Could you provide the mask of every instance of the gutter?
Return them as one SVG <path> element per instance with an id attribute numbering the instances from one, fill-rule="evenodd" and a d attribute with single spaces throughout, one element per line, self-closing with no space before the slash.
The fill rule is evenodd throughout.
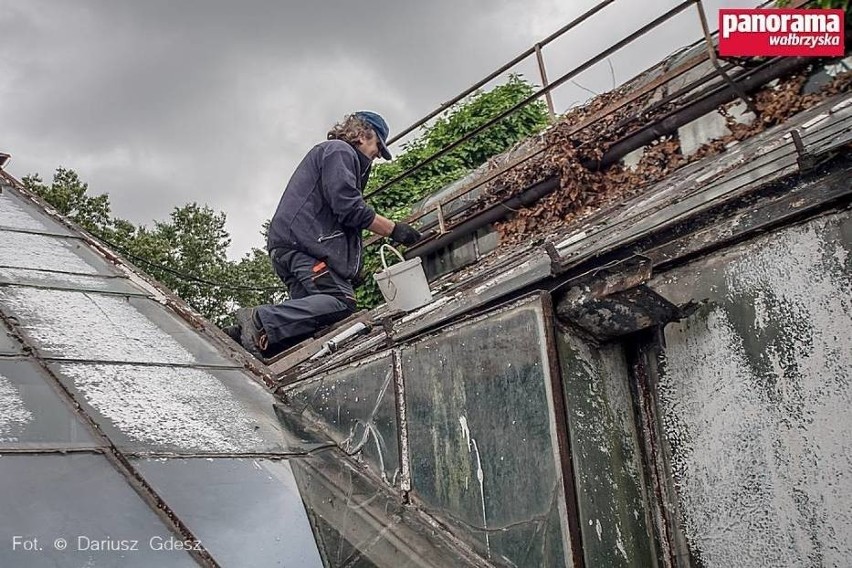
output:
<path id="1" fill-rule="evenodd" d="M 713 110 L 738 98 L 739 93 L 726 84 L 721 90 L 709 94 L 611 144 L 600 159 L 582 162 L 587 169 L 599 170 L 610 166 L 632 151 L 648 144 L 660 137 L 675 133 L 682 126 L 691 122 Z M 491 205 L 482 212 L 471 217 L 450 228 L 448 232 L 432 238 L 410 248 L 405 254 L 406 258 L 429 255 L 442 249 L 488 225 L 504 218 L 518 208 L 528 206 L 556 190 L 560 186 L 558 177 L 552 177 L 537 183 L 506 200 Z M 754 90 L 773 80 L 790 74 L 812 63 L 813 59 L 800 57 L 796 58 L 781 58 L 774 63 L 745 72 L 734 80 L 741 92 Z"/>

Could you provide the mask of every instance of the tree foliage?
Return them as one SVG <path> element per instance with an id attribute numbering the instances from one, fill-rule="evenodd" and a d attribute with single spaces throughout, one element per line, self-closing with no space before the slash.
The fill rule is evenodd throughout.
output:
<path id="1" fill-rule="evenodd" d="M 371 205 L 379 212 L 393 219 L 400 220 L 409 216 L 413 204 L 462 177 L 492 157 L 508 149 L 517 142 L 542 129 L 548 122 L 547 109 L 543 101 L 538 100 L 516 111 L 441 157 L 421 168 L 369 199 Z M 446 111 L 432 124 L 424 128 L 416 139 L 405 146 L 392 162 L 381 164 L 375 167 L 366 191 L 373 191 L 530 96 L 534 91 L 534 86 L 517 75 L 511 75 L 507 82 L 489 91 L 479 91 Z M 382 301 L 380 293 L 372 278 L 366 278 L 364 284 L 356 291 L 360 307 L 373 307 Z M 365 254 L 364 275 L 372 275 L 381 268 L 377 247 L 371 247 Z"/>
<path id="2" fill-rule="evenodd" d="M 88 185 L 81 180 L 76 172 L 61 167 L 56 170 L 51 185 L 45 185 L 38 175 L 27 176 L 23 178 L 23 184 L 53 206 L 61 214 L 67 217 L 88 231 L 103 232 L 112 227 L 111 208 L 108 195 L 104 194 L 96 196 L 87 195 Z"/>
<path id="3" fill-rule="evenodd" d="M 112 216 L 108 194 L 88 195 L 88 187 L 74 171 L 60 167 L 56 170 L 51 185 L 46 185 L 38 175 L 25 176 L 22 181 L 27 188 L 38 195 L 71 220 L 127 257 L 132 262 L 169 288 L 205 317 L 220 325 L 228 323 L 232 313 L 237 307 L 280 302 L 284 297 L 282 285 L 273 272 L 265 251 L 255 247 L 236 262 L 227 258 L 230 236 L 225 227 L 226 215 L 194 202 L 174 209 L 168 221 L 156 221 L 152 227 L 135 226 L 128 221 Z"/>

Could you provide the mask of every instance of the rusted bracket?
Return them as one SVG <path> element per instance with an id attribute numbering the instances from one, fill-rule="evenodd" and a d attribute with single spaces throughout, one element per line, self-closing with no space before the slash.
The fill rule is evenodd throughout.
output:
<path id="1" fill-rule="evenodd" d="M 439 234 L 442 235 L 447 232 L 445 220 L 442 203 L 439 201 L 436 207 L 436 210 L 439 227 Z"/>
<path id="2" fill-rule="evenodd" d="M 565 270 L 561 262 L 561 257 L 555 245 L 551 241 L 545 242 L 543 247 L 549 258 L 551 263 L 551 274 L 555 275 L 560 273 Z"/>
<path id="3" fill-rule="evenodd" d="M 819 162 L 817 157 L 809 152 L 805 147 L 799 131 L 796 128 L 790 131 L 793 142 L 797 152 L 797 161 L 800 171 L 805 172 L 814 168 Z"/>

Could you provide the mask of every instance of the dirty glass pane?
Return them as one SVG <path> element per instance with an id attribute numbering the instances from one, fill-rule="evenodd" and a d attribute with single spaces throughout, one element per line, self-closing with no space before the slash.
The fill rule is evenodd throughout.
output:
<path id="1" fill-rule="evenodd" d="M 23 347 L 19 341 L 13 337 L 2 321 L 0 321 L 0 355 L 11 355 L 21 353 Z"/>
<path id="2" fill-rule="evenodd" d="M 366 363 L 355 364 L 325 375 L 320 379 L 298 385 L 287 393 L 294 406 L 303 411 L 309 419 L 318 420 L 321 426 L 346 453 L 362 457 L 376 473 L 387 483 L 398 486 L 400 471 L 396 406 L 394 398 L 393 358 L 389 355 Z"/>
<path id="3" fill-rule="evenodd" d="M 157 366 L 62 363 L 51 365 L 62 383 L 70 390 L 115 444 L 127 451 L 159 451 L 199 453 L 284 452 L 287 448 L 273 409 L 273 396 L 242 372 Z"/>
<path id="4" fill-rule="evenodd" d="M 648 520 L 647 497 L 629 387 L 627 367 L 620 345 L 597 347 L 561 329 L 558 333 L 558 344 L 566 402 L 580 522 L 586 566 L 617 566 L 643 568 L 656 565 Z"/>
<path id="5" fill-rule="evenodd" d="M 671 451 L 672 470 L 689 547 L 705 568 L 728 566 L 848 566 L 852 557 L 852 412 L 852 241 L 852 218 L 848 211 L 758 238 L 660 277 L 654 284 L 663 295 L 686 297 L 705 302 L 689 319 L 665 328 L 664 368 L 659 387 L 664 431 Z"/>
<path id="6" fill-rule="evenodd" d="M 402 350 L 413 488 L 414 495 L 438 517 L 459 527 L 457 536 L 473 535 L 475 548 L 485 557 L 507 560 L 519 566 L 553 566 L 570 565 L 563 482 L 558 454 L 549 369 L 547 362 L 543 316 L 538 300 L 507 311 L 495 312 L 480 321 L 451 328 Z"/>
<path id="7" fill-rule="evenodd" d="M 141 460 L 134 462 L 137 468 L 220 564 L 225 567 L 323 567 L 308 517 L 288 461 L 275 461 L 256 459 L 217 459 L 185 459 Z"/>
<path id="8" fill-rule="evenodd" d="M 289 460 L 298 487 L 305 504 L 324 565 L 331 568 L 357 567 L 366 568 L 421 568 L 426 566 L 462 568 L 482 565 L 482 559 L 473 559 L 471 553 L 462 550 L 441 531 L 435 529 L 416 508 L 402 505 L 400 496 L 372 477 L 366 476 L 341 455 L 339 449 L 321 451 L 309 457 Z"/>
<path id="9" fill-rule="evenodd" d="M 186 551 L 153 550 L 171 539 L 178 540 L 134 491 L 120 474 L 102 456 L 78 454 L 71 455 L 3 456 L 0 460 L 0 541 L 0 566 L 17 567 L 91 566 L 120 568 L 183 567 L 198 566 Z M 57 539 L 63 539 L 67 546 L 57 545 Z"/>
<path id="10" fill-rule="evenodd" d="M 15 284 L 23 286 L 32 286 L 78 290 L 111 292 L 136 295 L 148 295 L 142 289 L 131 283 L 129 279 L 118 277 L 106 277 L 63 273 L 57 272 L 0 267 L 0 283 Z"/>
<path id="11" fill-rule="evenodd" d="M 21 328 L 43 356 L 87 360 L 236 366 L 205 341 L 184 321 L 155 301 L 143 298 L 106 295 L 96 293 L 28 288 L 10 286 L 0 288 L 0 309 L 19 320 Z"/>
<path id="12" fill-rule="evenodd" d="M 55 387 L 49 384 L 50 379 L 33 361 L 26 359 L 4 360 L 0 358 L 0 448 L 59 448 L 92 447 L 97 445 L 88 430 L 72 411 L 70 404 L 61 399 Z"/>
<path id="13" fill-rule="evenodd" d="M 27 203 L 16 193 L 5 187 L 0 193 L 0 228 L 7 228 L 65 235 L 72 234 L 70 230 L 57 222 L 49 218 L 46 214 Z"/>
<path id="14" fill-rule="evenodd" d="M 94 253 L 82 240 L 74 238 L 63 238 L 43 235 L 0 230 L 0 266 L 16 268 L 51 270 L 70 273 L 112 275 L 117 273 L 105 260 Z"/>

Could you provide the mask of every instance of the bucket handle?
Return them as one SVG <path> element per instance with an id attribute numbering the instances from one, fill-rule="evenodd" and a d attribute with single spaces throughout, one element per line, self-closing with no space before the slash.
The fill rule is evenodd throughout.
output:
<path id="1" fill-rule="evenodd" d="M 396 249 L 389 244 L 385 243 L 380 246 L 380 256 L 384 270 L 388 268 L 385 256 L 385 249 L 387 248 L 394 252 L 398 256 L 400 260 L 404 262 L 405 260 L 404 256 Z"/>

